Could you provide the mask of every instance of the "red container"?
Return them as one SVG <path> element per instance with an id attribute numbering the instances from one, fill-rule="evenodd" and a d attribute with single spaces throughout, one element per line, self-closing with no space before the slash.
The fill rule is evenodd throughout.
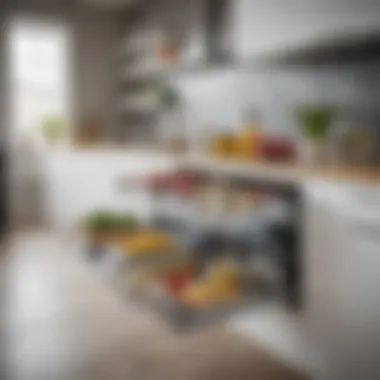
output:
<path id="1" fill-rule="evenodd" d="M 268 137 L 264 138 L 261 144 L 261 153 L 264 159 L 271 161 L 282 162 L 280 161 L 287 162 L 296 160 L 297 152 L 296 147 L 294 142 L 290 140 L 284 138 L 274 137 Z"/>

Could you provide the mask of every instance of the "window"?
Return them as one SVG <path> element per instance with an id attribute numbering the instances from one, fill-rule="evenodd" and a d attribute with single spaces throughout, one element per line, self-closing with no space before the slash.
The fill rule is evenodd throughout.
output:
<path id="1" fill-rule="evenodd" d="M 26 135 L 42 136 L 42 127 L 44 119 L 48 117 L 60 118 L 65 126 L 70 126 L 70 118 L 69 101 L 70 97 L 69 80 L 69 34 L 67 28 L 61 24 L 30 19 L 18 19 L 11 22 L 10 35 L 10 55 L 11 115 L 11 138 L 15 140 Z"/>

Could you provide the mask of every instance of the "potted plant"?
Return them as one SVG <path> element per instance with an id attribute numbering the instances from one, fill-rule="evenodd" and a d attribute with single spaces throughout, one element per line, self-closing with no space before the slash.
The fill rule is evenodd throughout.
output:
<path id="1" fill-rule="evenodd" d="M 64 123 L 61 117 L 52 115 L 50 115 L 45 117 L 42 121 L 41 125 L 42 129 L 42 134 L 45 139 L 46 140 L 52 143 L 59 141 L 63 137 L 64 133 Z"/>
<path id="2" fill-rule="evenodd" d="M 298 107 L 297 112 L 300 130 L 303 136 L 304 140 L 302 144 L 301 150 L 304 162 L 311 164 L 319 163 L 326 155 L 326 150 L 328 139 L 330 134 L 335 111 L 333 107 L 329 106 L 311 106 L 306 105 Z"/>

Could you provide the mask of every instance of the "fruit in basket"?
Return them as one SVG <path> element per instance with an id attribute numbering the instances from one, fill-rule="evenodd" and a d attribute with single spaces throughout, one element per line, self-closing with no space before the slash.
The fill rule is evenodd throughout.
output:
<path id="1" fill-rule="evenodd" d="M 226 287 L 231 288 L 236 286 L 238 281 L 238 272 L 236 267 L 233 262 L 225 261 L 216 264 L 211 268 L 208 276 L 211 281 L 217 285 L 221 287 Z"/>
<path id="2" fill-rule="evenodd" d="M 181 172 L 174 174 L 171 180 L 170 188 L 177 193 L 183 195 L 187 195 L 191 193 L 194 189 L 196 185 L 196 180 L 194 176 L 189 173 Z"/>
<path id="3" fill-rule="evenodd" d="M 239 298 L 239 293 L 237 288 L 221 288 L 217 285 L 211 281 L 204 280 L 204 281 L 193 283 L 188 286 L 180 295 L 181 300 L 186 304 L 194 307 L 209 306 L 226 303 L 233 302 Z"/>
<path id="4" fill-rule="evenodd" d="M 139 291 L 143 290 L 148 286 L 154 281 L 156 280 L 157 275 L 154 271 L 149 268 L 144 268 L 142 269 L 137 269 L 128 274 L 127 278 L 125 279 L 128 290 L 133 291 Z"/>
<path id="5" fill-rule="evenodd" d="M 122 249 L 126 254 L 131 255 L 149 254 L 151 253 L 166 252 L 172 250 L 174 246 L 174 239 L 171 235 L 157 231 L 152 231 L 147 230 L 143 231 L 140 231 L 125 239 L 122 245 Z"/>
<path id="6" fill-rule="evenodd" d="M 221 212 L 225 209 L 228 202 L 227 196 L 227 192 L 224 188 L 219 186 L 207 185 L 198 191 L 197 196 L 197 201 L 201 206 L 203 210 L 211 212 Z"/>
<path id="7" fill-rule="evenodd" d="M 209 306 L 236 301 L 239 297 L 239 277 L 237 269 L 233 263 L 226 262 L 222 262 L 215 265 L 204 279 L 189 284 L 183 291 L 180 296 L 181 300 L 185 303 L 194 307 L 205 306 Z"/>
<path id="8" fill-rule="evenodd" d="M 173 191 L 180 194 L 185 195 L 191 193 L 194 189 L 196 184 L 196 180 L 195 176 L 188 172 L 175 172 L 171 173 L 169 172 L 167 173 L 158 173 L 152 174 L 147 177 L 144 182 L 146 186 L 150 189 L 158 191 Z"/>
<path id="9" fill-rule="evenodd" d="M 173 270 L 168 273 L 163 277 L 163 281 L 166 288 L 172 295 L 177 296 L 181 294 L 181 293 L 189 283 L 192 276 L 193 272 L 192 268 L 177 268 L 179 269 Z"/>
<path id="10" fill-rule="evenodd" d="M 229 193 L 229 206 L 231 210 L 231 211 L 238 212 L 246 212 L 250 210 L 257 205 L 256 204 L 255 202 L 254 202 L 250 192 L 246 190 L 242 189 L 243 190 L 236 189 L 238 190 L 231 190 Z"/>
<path id="11" fill-rule="evenodd" d="M 143 181 L 144 185 L 149 189 L 154 190 L 163 190 L 167 187 L 170 180 L 170 173 L 153 173 L 146 177 Z"/>

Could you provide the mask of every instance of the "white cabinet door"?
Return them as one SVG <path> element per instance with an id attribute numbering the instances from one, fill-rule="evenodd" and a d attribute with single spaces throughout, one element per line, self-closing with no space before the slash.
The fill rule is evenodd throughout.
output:
<path id="1" fill-rule="evenodd" d="M 306 188 L 304 245 L 305 311 L 305 322 L 321 351 L 332 379 L 355 380 L 359 379 L 376 380 L 380 379 L 380 299 L 379 295 L 380 289 L 380 206 L 376 210 L 375 200 L 367 207 L 352 196 L 355 190 L 347 186 L 333 186 L 314 183 Z"/>
<path id="2" fill-rule="evenodd" d="M 339 267 L 339 257 L 336 253 L 341 237 L 336 227 L 337 219 L 331 207 L 332 203 L 339 199 L 340 193 L 339 189 L 333 186 L 328 186 L 312 183 L 305 189 L 305 213 L 303 253 L 305 304 L 305 323 L 315 342 L 328 361 L 330 355 L 329 350 L 331 343 L 331 337 L 335 328 L 336 312 L 334 305 L 335 294 L 332 290 L 334 286 L 335 274 Z"/>
<path id="3" fill-rule="evenodd" d="M 346 36 L 354 34 L 365 34 L 375 30 L 380 31 L 380 10 L 375 1 L 366 0 L 358 1 L 334 0 L 321 0 L 317 1 L 307 0 L 289 0 L 285 1 L 279 0 L 234 0 L 234 36 L 238 57 L 250 58 L 261 54 L 277 52 L 283 50 L 301 47 L 305 44 L 316 42 L 326 42 L 329 38 Z"/>
<path id="4" fill-rule="evenodd" d="M 339 259 L 340 265 L 337 269 L 334 290 L 336 316 L 337 316 L 335 332 L 334 347 L 336 366 L 339 376 L 344 376 L 345 379 L 359 379 L 374 380 L 380 378 L 380 364 L 379 360 L 380 344 L 380 301 L 379 297 L 380 283 L 380 215 L 376 218 L 367 218 L 363 215 L 359 216 L 352 210 L 346 208 L 338 212 L 336 231 L 342 237 L 336 253 Z"/>

